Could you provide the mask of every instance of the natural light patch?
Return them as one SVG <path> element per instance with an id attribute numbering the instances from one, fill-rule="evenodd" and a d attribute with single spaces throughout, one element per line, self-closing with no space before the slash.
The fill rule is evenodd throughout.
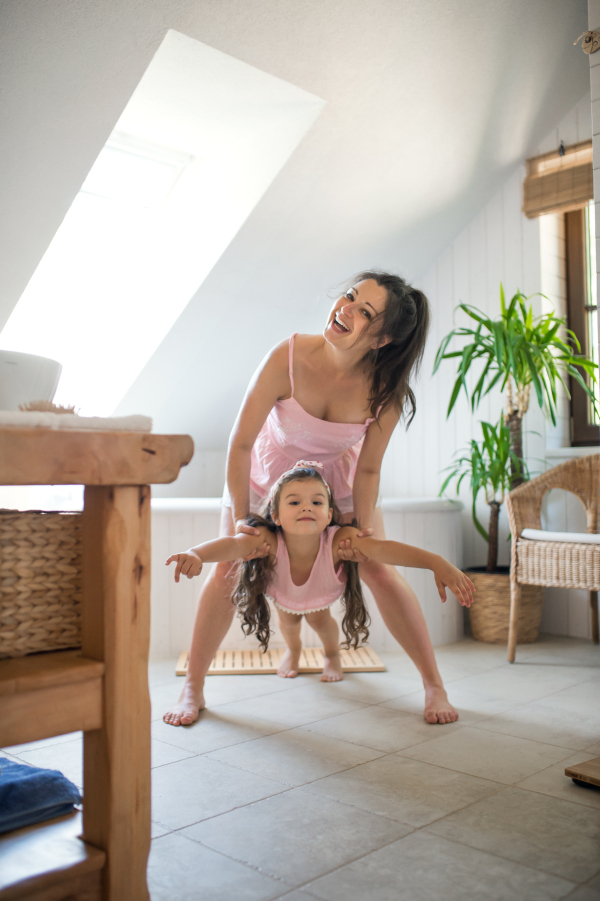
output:
<path id="1" fill-rule="evenodd" d="M 0 348 L 48 356 L 62 363 L 63 371 L 55 402 L 76 405 L 84 415 L 107 415 L 112 412 L 321 111 L 325 102 L 313 95 L 183 35 L 170 31 L 143 77 L 0 336 Z"/>

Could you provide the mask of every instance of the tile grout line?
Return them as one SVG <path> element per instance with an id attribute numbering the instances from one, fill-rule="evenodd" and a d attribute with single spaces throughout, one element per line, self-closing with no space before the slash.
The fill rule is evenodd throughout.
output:
<path id="1" fill-rule="evenodd" d="M 403 839 L 417 831 L 412 827 L 408 826 L 410 831 L 400 838 L 396 838 L 384 843 L 378 847 L 352 858 L 342 864 L 307 881 L 296 886 L 289 886 L 290 891 L 298 891 L 315 880 L 331 874 L 363 858 Z M 248 862 L 230 856 L 222 852 L 218 852 L 229 859 L 239 863 L 242 863 L 252 869 L 257 869 L 264 874 L 276 879 L 282 879 L 265 870 L 261 870 Z M 210 850 L 215 850 L 210 846 L 201 841 L 192 838 L 191 840 Z M 408 825 L 406 824 L 402 824 L 397 821 L 390 821 L 395 822 L 399 825 Z M 350 806 L 338 801 L 342 806 Z"/>
<path id="2" fill-rule="evenodd" d="M 199 840 L 180 833 L 181 829 L 189 827 L 180 827 L 180 829 L 169 831 L 168 835 L 178 835 L 182 838 L 195 844 L 230 861 L 241 865 L 259 874 L 267 877 L 283 884 L 286 889 L 293 891 L 294 887 L 285 882 L 282 877 L 277 876 L 250 862 L 234 857 Z M 157 841 L 166 836 L 162 834 L 152 841 Z M 254 804 L 259 802 L 250 802 Z M 204 820 L 198 822 L 207 822 Z"/>
<path id="3" fill-rule="evenodd" d="M 504 856 L 496 851 L 482 849 L 463 841 L 445 836 L 439 836 L 434 833 L 426 833 L 431 835 L 459 845 L 481 853 L 488 854 L 497 858 L 522 867 L 571 883 L 576 888 L 585 883 L 575 883 L 570 879 L 552 872 L 530 864 L 526 864 L 512 858 Z M 423 830 L 428 827 L 422 827 Z M 594 874 L 590 879 L 594 878 Z"/>

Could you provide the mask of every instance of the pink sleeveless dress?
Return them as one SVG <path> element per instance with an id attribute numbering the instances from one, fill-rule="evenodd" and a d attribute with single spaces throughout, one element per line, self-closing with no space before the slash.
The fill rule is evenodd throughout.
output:
<path id="1" fill-rule="evenodd" d="M 289 372 L 292 394 L 290 398 L 276 402 L 269 414 L 256 440 L 251 453 L 250 498 L 250 510 L 257 513 L 263 505 L 273 484 L 300 460 L 313 460 L 323 463 L 322 474 L 331 488 L 337 505 L 341 513 L 350 513 L 353 509 L 352 488 L 358 459 L 367 429 L 374 418 L 368 418 L 364 423 L 341 423 L 322 420 L 307 413 L 294 397 L 293 356 L 295 333 L 291 336 L 289 344 Z M 227 506 L 231 506 L 231 499 L 226 485 L 223 502 Z"/>
<path id="2" fill-rule="evenodd" d="M 342 567 L 336 572 L 333 562 L 332 551 L 332 542 L 339 527 L 326 527 L 320 538 L 320 548 L 308 579 L 303 585 L 297 586 L 292 582 L 289 558 L 285 541 L 282 535 L 278 534 L 275 573 L 267 591 L 277 607 L 284 611 L 299 615 L 315 612 L 326 609 L 339 599 L 343 592 L 346 579 Z"/>

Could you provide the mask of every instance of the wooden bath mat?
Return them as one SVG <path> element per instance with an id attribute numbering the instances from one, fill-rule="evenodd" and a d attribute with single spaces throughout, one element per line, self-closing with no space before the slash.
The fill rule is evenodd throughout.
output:
<path id="1" fill-rule="evenodd" d="M 259 650 L 220 650 L 214 658 L 208 671 L 208 675 L 263 674 L 275 674 L 284 654 L 285 648 L 270 649 L 265 653 Z M 370 647 L 361 647 L 356 650 L 340 650 L 343 672 L 385 672 L 385 666 L 377 654 Z M 317 673 L 323 670 L 323 648 L 303 648 L 298 673 Z M 176 675 L 185 676 L 187 672 L 189 652 L 182 652 L 177 663 Z"/>

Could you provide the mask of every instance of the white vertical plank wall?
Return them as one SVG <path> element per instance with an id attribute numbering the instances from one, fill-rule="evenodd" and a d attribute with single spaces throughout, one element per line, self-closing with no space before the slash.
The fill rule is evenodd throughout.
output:
<path id="1" fill-rule="evenodd" d="M 563 217 L 550 216 L 529 220 L 522 213 L 522 184 L 525 173 L 524 165 L 518 167 L 496 194 L 416 283 L 431 300 L 432 325 L 417 392 L 418 415 L 408 432 L 398 427 L 385 458 L 382 485 L 384 496 L 433 497 L 439 492 L 444 476 L 443 469 L 449 465 L 456 450 L 464 448 L 471 438 L 480 436 L 479 420 L 497 421 L 502 408 L 498 393 L 484 400 L 474 415 L 462 396 L 447 420 L 445 415 L 454 371 L 449 362 L 437 376 L 432 376 L 433 359 L 442 337 L 462 320 L 452 312 L 461 301 L 478 307 L 493 317 L 498 316 L 500 281 L 509 297 L 519 288 L 527 295 L 542 293 L 549 299 L 534 298 L 535 312 L 552 307 L 560 316 L 566 313 L 565 252 Z M 546 456 L 547 449 L 557 449 L 569 443 L 568 398 L 562 397 L 557 427 L 550 426 L 534 401 L 525 421 L 524 449 L 533 475 L 557 463 Z M 591 637 L 589 618 L 568 592 L 554 590 L 547 595 L 542 629 L 580 637 Z M 558 148 L 562 139 L 566 145 L 591 138 L 592 132 L 589 93 L 570 112 L 547 136 L 534 152 L 541 153 Z M 471 522 L 469 492 L 461 490 L 465 566 L 485 564 L 487 547 Z M 505 513 L 501 517 L 499 562 L 507 565 L 509 558 L 508 528 Z M 600 65 L 596 72 L 595 131 L 600 142 Z M 555 500 L 551 509 L 566 517 L 565 500 Z M 482 520 L 488 515 L 483 498 L 477 509 Z M 595 148 L 595 167 L 600 170 L 600 143 Z M 600 0 L 593 0 L 598 10 L 597 25 L 600 29 Z M 548 527 L 554 527 L 551 515 Z M 595 56 L 600 64 L 600 51 Z"/>

